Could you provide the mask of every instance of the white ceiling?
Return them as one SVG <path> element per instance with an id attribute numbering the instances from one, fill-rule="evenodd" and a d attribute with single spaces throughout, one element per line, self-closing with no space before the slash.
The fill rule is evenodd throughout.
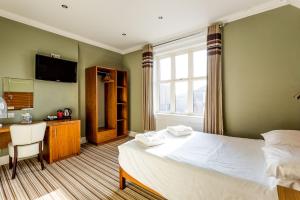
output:
<path id="1" fill-rule="evenodd" d="M 147 0 L 0 0 L 0 15 L 18 21 L 75 39 L 122 53 L 127 52 L 148 42 L 154 43 L 199 30 L 210 23 L 215 22 L 226 16 L 237 18 L 243 13 L 251 11 L 256 12 L 254 8 L 260 5 L 262 10 L 267 6 L 285 4 L 286 0 L 248 0 Z M 61 4 L 69 5 L 69 9 L 62 9 Z M 163 20 L 159 20 L 157 16 L 163 16 Z M 126 32 L 127 36 L 121 35 Z"/>

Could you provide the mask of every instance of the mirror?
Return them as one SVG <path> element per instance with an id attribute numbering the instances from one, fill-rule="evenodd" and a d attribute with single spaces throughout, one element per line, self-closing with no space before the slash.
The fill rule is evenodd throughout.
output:
<path id="1" fill-rule="evenodd" d="M 1 94 L 3 98 L 6 102 L 7 104 L 8 110 L 20 110 L 29 108 L 33 108 L 33 99 L 34 85 L 34 81 L 31 79 L 27 79 L 11 78 L 5 77 L 0 79 L 0 86 Z"/>

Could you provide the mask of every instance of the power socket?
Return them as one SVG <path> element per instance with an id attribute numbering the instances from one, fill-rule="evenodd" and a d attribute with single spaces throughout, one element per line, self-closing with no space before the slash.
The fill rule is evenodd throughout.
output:
<path id="1" fill-rule="evenodd" d="M 293 97 L 297 100 L 300 101 L 300 92 L 298 93 Z"/>

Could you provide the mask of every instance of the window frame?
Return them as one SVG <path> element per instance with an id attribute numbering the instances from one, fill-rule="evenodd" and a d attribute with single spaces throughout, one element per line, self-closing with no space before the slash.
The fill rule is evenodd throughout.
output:
<path id="1" fill-rule="evenodd" d="M 206 50 L 206 46 L 202 45 L 200 46 L 187 48 L 185 49 L 177 49 L 159 54 L 154 56 L 155 65 L 154 66 L 154 106 L 155 114 L 172 115 L 183 115 L 203 117 L 203 114 L 195 113 L 193 111 L 193 82 L 197 80 L 202 80 L 207 81 L 207 76 L 193 77 L 194 63 L 193 54 L 194 52 Z M 176 112 L 176 95 L 175 90 L 176 92 L 175 83 L 179 81 L 188 81 L 188 89 L 187 106 L 188 104 L 187 112 L 185 113 Z M 171 87 L 170 96 L 171 96 L 170 103 L 170 112 L 164 112 L 159 110 L 160 92 L 160 83 L 170 83 Z M 183 55 L 184 54 L 188 54 L 188 77 L 184 78 L 176 79 L 176 68 L 175 57 L 179 55 Z M 160 80 L 160 60 L 166 58 L 171 57 L 171 80 Z"/>

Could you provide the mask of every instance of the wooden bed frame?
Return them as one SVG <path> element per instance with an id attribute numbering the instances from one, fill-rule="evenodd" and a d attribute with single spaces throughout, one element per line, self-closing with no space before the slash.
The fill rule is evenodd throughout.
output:
<path id="1" fill-rule="evenodd" d="M 126 180 L 139 186 L 146 190 L 155 194 L 163 198 L 164 198 L 163 196 L 154 190 L 146 186 L 134 178 L 130 175 L 124 170 L 120 167 L 119 168 L 119 186 L 121 190 L 125 189 L 126 187 Z M 300 200 L 300 192 L 292 189 L 280 186 L 277 186 L 277 189 L 279 200 Z"/>
<path id="2" fill-rule="evenodd" d="M 131 176 L 124 170 L 120 167 L 119 168 L 119 188 L 122 190 L 126 188 L 126 180 L 139 186 L 146 190 L 148 190 L 148 191 L 153 193 L 159 196 L 164 198 L 164 197 L 154 190 L 146 186 Z"/>

